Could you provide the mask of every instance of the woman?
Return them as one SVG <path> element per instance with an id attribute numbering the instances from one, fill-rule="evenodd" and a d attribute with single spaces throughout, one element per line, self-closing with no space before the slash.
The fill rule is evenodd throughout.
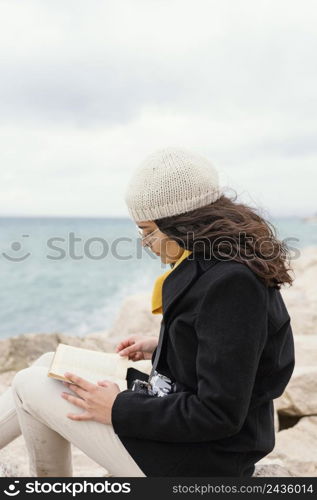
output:
<path id="1" fill-rule="evenodd" d="M 273 400 L 283 393 L 294 369 L 294 346 L 290 318 L 280 293 L 280 286 L 293 283 L 286 262 L 288 249 L 276 238 L 273 227 L 252 209 L 225 196 L 219 188 L 217 171 L 207 159 L 183 149 L 167 148 L 148 156 L 134 173 L 129 183 L 125 198 L 130 215 L 142 232 L 142 242 L 172 268 L 156 280 L 152 298 L 152 313 L 163 313 L 159 340 L 153 337 L 131 336 L 117 345 L 117 351 L 133 360 L 152 359 L 152 374 L 170 382 L 165 393 L 155 393 L 154 377 L 149 379 L 148 392 L 138 390 L 135 384 L 122 392 L 114 382 L 102 381 L 95 385 L 68 372 L 68 379 L 78 385 L 66 384 L 70 392 L 61 397 L 60 382 L 46 377 L 47 367 L 53 353 L 47 353 L 30 367 L 17 373 L 10 388 L 2 397 L 0 405 L 0 423 L 1 437 L 8 427 L 9 439 L 1 438 L 4 445 L 22 430 L 29 453 L 31 476 L 72 476 L 70 441 L 115 476 L 252 476 L 256 462 L 270 452 L 275 445 Z M 139 373 L 145 382 L 148 377 Z M 74 406 L 80 410 L 73 414 Z"/>

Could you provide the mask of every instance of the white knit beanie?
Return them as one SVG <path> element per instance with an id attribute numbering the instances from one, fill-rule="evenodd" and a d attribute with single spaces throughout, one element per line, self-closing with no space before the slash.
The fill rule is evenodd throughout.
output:
<path id="1" fill-rule="evenodd" d="M 148 156 L 138 167 L 130 180 L 124 197 L 131 217 L 136 222 L 159 219 L 164 217 L 176 215 L 190 211 L 216 201 L 221 195 L 218 183 L 218 172 L 210 161 L 199 155 L 182 148 L 168 147 L 157 151 Z"/>

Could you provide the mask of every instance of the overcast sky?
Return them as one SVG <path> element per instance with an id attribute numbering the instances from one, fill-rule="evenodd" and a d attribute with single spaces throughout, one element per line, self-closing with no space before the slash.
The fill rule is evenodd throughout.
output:
<path id="1" fill-rule="evenodd" d="M 219 170 L 221 184 L 237 190 L 240 200 L 260 206 L 271 215 L 302 215 L 316 212 L 317 166 L 317 90 L 316 43 L 317 8 L 314 0 L 29 0 L 0 0 L 0 188 L 0 215 L 45 215 L 128 216 L 123 197 L 127 182 L 134 169 L 146 155 L 159 148 L 167 146 L 187 147 L 208 157 Z"/>

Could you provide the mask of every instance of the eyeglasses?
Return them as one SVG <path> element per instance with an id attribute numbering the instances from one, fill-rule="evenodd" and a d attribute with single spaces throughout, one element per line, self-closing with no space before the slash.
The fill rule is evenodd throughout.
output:
<path id="1" fill-rule="evenodd" d="M 160 230 L 159 229 L 159 228 L 156 229 L 150 233 L 144 236 L 143 234 L 143 230 L 139 228 L 137 228 L 137 232 L 142 242 L 146 242 L 146 245 L 148 245 L 154 233 L 155 233 Z"/>

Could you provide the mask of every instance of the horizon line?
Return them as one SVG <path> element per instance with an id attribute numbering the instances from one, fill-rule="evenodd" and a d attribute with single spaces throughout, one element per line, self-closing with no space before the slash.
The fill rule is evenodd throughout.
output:
<path id="1" fill-rule="evenodd" d="M 0 214 L 0 219 L 11 218 L 52 218 L 67 219 L 65 218 L 74 219 L 119 219 L 130 220 L 132 221 L 131 217 L 122 215 L 73 215 L 61 214 L 63 215 L 58 214 L 54 215 L 50 214 L 22 214 L 24 215 L 16 214 Z M 282 217 L 280 218 L 287 217 L 299 218 L 312 217 L 317 217 L 317 212 L 313 213 L 299 214 L 290 213 L 286 214 L 287 213 L 281 214 L 271 214 L 272 217 Z"/>

